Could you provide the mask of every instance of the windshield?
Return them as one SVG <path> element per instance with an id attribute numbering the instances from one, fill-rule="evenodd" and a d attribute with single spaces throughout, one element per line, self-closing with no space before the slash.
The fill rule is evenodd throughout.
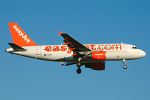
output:
<path id="1" fill-rule="evenodd" d="M 138 47 L 132 47 L 132 49 L 138 49 Z"/>

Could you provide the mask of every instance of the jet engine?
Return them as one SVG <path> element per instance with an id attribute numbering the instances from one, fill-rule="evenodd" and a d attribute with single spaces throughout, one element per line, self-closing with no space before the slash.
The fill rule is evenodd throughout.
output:
<path id="1" fill-rule="evenodd" d="M 92 59 L 99 60 L 105 60 L 106 56 L 106 51 L 94 51 L 90 54 L 92 54 Z"/>

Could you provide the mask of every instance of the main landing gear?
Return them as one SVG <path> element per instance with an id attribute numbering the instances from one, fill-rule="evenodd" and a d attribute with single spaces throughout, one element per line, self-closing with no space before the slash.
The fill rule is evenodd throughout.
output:
<path id="1" fill-rule="evenodd" d="M 82 58 L 78 58 L 77 66 L 78 68 L 76 72 L 79 74 L 81 73 L 81 68 L 80 68 L 82 65 L 80 62 Z"/>
<path id="2" fill-rule="evenodd" d="M 77 70 L 77 73 L 80 74 L 81 73 L 81 69 L 80 66 Z"/>
<path id="3" fill-rule="evenodd" d="M 126 69 L 127 69 L 127 66 L 125 64 L 125 59 L 123 59 L 123 64 L 124 64 L 123 68 Z"/>

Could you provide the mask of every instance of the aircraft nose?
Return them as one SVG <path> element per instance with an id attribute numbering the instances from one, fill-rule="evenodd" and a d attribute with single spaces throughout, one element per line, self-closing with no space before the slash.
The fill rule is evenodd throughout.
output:
<path id="1" fill-rule="evenodd" d="M 143 57 L 147 55 L 146 54 L 143 50 Z"/>
<path id="2" fill-rule="evenodd" d="M 141 56 L 142 57 L 143 57 L 147 54 L 145 52 L 141 50 L 140 54 Z"/>

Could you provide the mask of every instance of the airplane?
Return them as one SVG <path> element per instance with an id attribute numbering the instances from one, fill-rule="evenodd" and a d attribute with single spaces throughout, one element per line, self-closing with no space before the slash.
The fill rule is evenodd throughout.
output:
<path id="1" fill-rule="evenodd" d="M 39 45 L 34 42 L 19 26 L 17 23 L 11 22 L 13 23 L 9 23 L 8 22 L 13 41 L 13 43 L 7 43 L 12 47 L 5 50 L 5 51 L 9 53 L 23 56 L 31 58 L 43 60 L 60 62 L 61 65 L 69 66 L 70 65 L 76 64 L 77 68 L 76 72 L 79 74 L 81 73 L 81 66 L 85 65 L 86 68 L 90 68 L 94 70 L 105 70 L 105 61 L 113 61 L 122 60 L 124 65 L 123 68 L 125 69 L 127 68 L 126 64 L 126 60 L 129 60 L 141 58 L 145 56 L 146 54 L 145 52 L 141 50 L 136 46 L 129 44 L 120 43 L 110 44 L 82 44 L 67 34 L 62 32 L 58 31 L 59 35 L 61 35 L 64 39 L 64 44 L 58 45 Z"/>

